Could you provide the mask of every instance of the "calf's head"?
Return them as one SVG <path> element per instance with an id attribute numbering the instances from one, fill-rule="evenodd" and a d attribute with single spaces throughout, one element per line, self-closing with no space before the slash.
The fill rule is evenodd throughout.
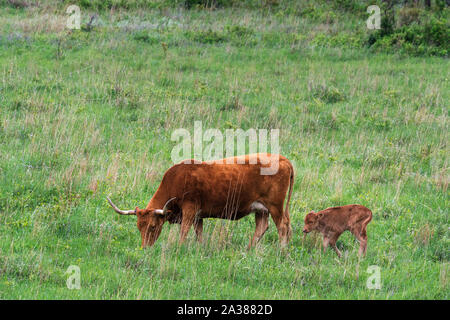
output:
<path id="1" fill-rule="evenodd" d="M 133 210 L 122 210 L 115 206 L 109 198 L 107 198 L 109 203 L 115 211 L 121 215 L 137 215 L 137 226 L 141 234 L 141 246 L 143 247 L 152 246 L 158 238 L 161 232 L 163 224 L 167 221 L 170 211 L 168 208 L 170 204 L 176 198 L 169 199 L 164 206 L 163 209 L 140 209 L 137 207 Z"/>
<path id="2" fill-rule="evenodd" d="M 319 221 L 320 219 L 323 215 L 323 213 L 316 213 L 313 211 L 312 211 L 306 215 L 304 220 L 304 224 L 303 233 L 306 234 L 314 230 L 316 230 L 319 224 Z"/>

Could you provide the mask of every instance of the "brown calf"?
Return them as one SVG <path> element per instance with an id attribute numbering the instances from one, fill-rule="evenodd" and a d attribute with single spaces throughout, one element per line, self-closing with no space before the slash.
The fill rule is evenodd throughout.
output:
<path id="1" fill-rule="evenodd" d="M 329 243 L 333 248 L 340 258 L 341 254 L 336 246 L 336 242 L 341 234 L 348 229 L 357 239 L 360 242 L 359 255 L 365 255 L 367 247 L 367 234 L 366 229 L 367 225 L 372 219 L 372 212 L 367 208 L 361 205 L 355 204 L 329 208 L 316 213 L 312 211 L 305 216 L 305 225 L 303 231 L 305 235 L 314 230 L 319 231 L 323 236 L 323 250 L 325 251 Z"/>

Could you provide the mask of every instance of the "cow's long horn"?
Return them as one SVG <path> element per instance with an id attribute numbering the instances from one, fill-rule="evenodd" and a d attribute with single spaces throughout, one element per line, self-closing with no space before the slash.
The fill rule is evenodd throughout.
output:
<path id="1" fill-rule="evenodd" d="M 107 199 L 109 203 L 116 212 L 122 215 L 136 215 L 136 211 L 134 210 L 121 210 L 115 205 L 113 203 L 108 196 Z"/>
<path id="2" fill-rule="evenodd" d="M 172 197 L 174 198 L 169 199 L 165 204 L 162 210 L 161 209 L 155 210 L 155 213 L 162 215 L 166 215 L 168 210 L 168 207 L 169 203 L 176 199 L 176 197 Z"/>
<path id="3" fill-rule="evenodd" d="M 174 198 L 169 199 L 166 203 L 163 208 L 163 215 L 166 215 L 168 210 L 168 207 L 169 203 L 176 199 L 176 197 L 172 197 Z"/>

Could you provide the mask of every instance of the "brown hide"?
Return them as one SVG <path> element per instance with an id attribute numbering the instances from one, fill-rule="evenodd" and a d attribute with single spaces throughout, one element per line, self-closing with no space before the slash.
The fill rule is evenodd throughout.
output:
<path id="1" fill-rule="evenodd" d="M 360 243 L 359 255 L 366 254 L 367 246 L 367 224 L 372 220 L 372 212 L 367 208 L 361 205 L 353 204 L 337 207 L 328 208 L 318 212 L 310 212 L 305 218 L 305 225 L 303 231 L 305 234 L 315 230 L 321 232 L 324 238 L 323 244 L 325 251 L 329 243 L 334 248 L 339 257 L 342 255 L 336 246 L 336 241 L 343 232 L 348 230 L 357 238 Z"/>
<path id="2" fill-rule="evenodd" d="M 203 218 L 216 218 L 237 220 L 255 211 L 256 231 L 248 246 L 253 246 L 262 237 L 268 226 L 269 213 L 276 224 L 282 245 L 286 245 L 290 237 L 291 231 L 288 206 L 293 184 L 294 174 L 292 164 L 282 155 L 258 154 L 243 156 L 225 159 L 223 165 L 212 162 L 191 163 L 187 164 L 184 161 L 169 168 L 166 172 L 159 187 L 145 209 L 136 208 L 135 212 L 138 219 L 137 224 L 141 234 L 142 246 L 150 246 L 155 242 L 161 231 L 164 222 L 175 223 L 181 223 L 180 242 L 184 240 L 191 226 L 194 225 L 198 240 L 201 240 Z M 272 175 L 261 175 L 261 168 L 274 167 L 274 161 L 278 161 L 278 171 Z M 290 190 L 285 210 L 282 210 L 288 187 Z M 163 207 L 168 209 L 165 214 L 161 214 Z M 172 202 L 166 203 L 173 198 Z"/>

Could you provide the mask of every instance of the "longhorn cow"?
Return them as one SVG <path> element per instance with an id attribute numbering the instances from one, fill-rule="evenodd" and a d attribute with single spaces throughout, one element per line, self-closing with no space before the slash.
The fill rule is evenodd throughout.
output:
<path id="1" fill-rule="evenodd" d="M 202 241 L 203 219 L 208 218 L 218 218 L 232 220 L 238 220 L 250 214 L 255 213 L 256 230 L 249 244 L 249 248 L 256 244 L 268 228 L 268 218 L 270 214 L 277 228 L 281 245 L 285 247 L 291 236 L 291 230 L 289 212 L 289 205 L 294 179 L 294 172 L 293 167 L 289 160 L 281 155 L 261 154 L 254 154 L 223 159 L 219 161 L 202 162 L 193 160 L 183 161 L 173 166 L 167 170 L 157 190 L 145 208 L 141 209 L 137 207 L 133 210 L 121 210 L 107 197 L 108 202 L 116 212 L 122 215 L 137 215 L 137 226 L 141 234 L 141 247 L 152 246 L 159 236 L 165 222 L 181 224 L 180 235 L 180 243 L 184 241 L 192 224 L 195 229 L 197 240 Z M 277 172 L 273 174 L 261 174 L 262 169 L 275 167 L 274 161 L 276 161 Z M 282 207 L 289 187 L 289 192 L 285 207 Z"/>

